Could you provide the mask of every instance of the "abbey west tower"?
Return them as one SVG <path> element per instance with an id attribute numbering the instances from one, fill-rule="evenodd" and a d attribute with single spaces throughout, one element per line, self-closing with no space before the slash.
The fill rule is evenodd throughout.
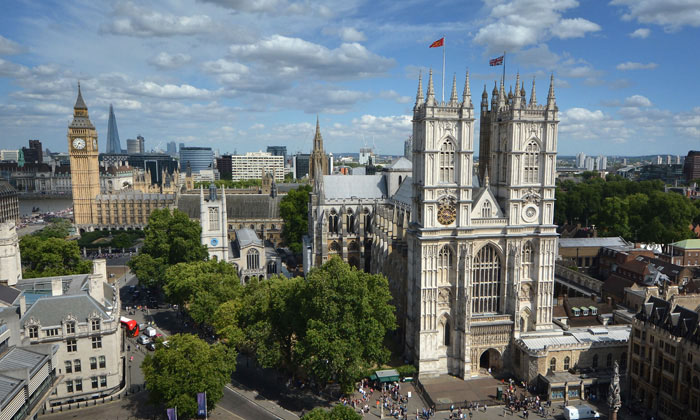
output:
<path id="1" fill-rule="evenodd" d="M 97 132 L 88 115 L 88 110 L 81 93 L 80 86 L 78 84 L 78 96 L 74 108 L 74 118 L 68 128 L 68 146 L 70 158 L 73 206 L 75 226 L 79 229 L 91 229 L 95 221 L 97 213 L 96 198 L 100 193 Z"/>
<path id="2" fill-rule="evenodd" d="M 481 368 L 497 371 L 510 363 L 510 342 L 529 332 L 551 329 L 555 251 L 557 236 L 553 221 L 554 185 L 558 115 L 552 81 L 546 106 L 537 104 L 534 87 L 528 104 L 518 76 L 515 94 L 506 95 L 502 83 L 500 91 L 494 91 L 490 110 L 486 90 L 482 96 L 480 123 L 480 186 L 473 181 L 474 115 L 468 73 L 460 102 L 454 79 L 449 102 L 438 102 L 435 97 L 431 72 L 425 98 L 420 77 L 413 118 L 413 162 L 411 223 L 407 237 L 408 245 L 406 333 L 406 352 L 417 363 L 421 375 L 450 373 L 467 379 Z"/>

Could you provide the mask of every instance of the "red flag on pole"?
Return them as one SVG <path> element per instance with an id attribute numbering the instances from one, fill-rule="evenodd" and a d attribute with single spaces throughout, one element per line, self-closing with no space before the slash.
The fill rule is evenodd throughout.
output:
<path id="1" fill-rule="evenodd" d="M 489 63 L 490 66 L 498 66 L 503 64 L 504 56 L 501 56 L 490 60 Z"/>
<path id="2" fill-rule="evenodd" d="M 430 48 L 438 47 L 442 47 L 444 44 L 444 37 L 432 43 L 429 47 Z"/>

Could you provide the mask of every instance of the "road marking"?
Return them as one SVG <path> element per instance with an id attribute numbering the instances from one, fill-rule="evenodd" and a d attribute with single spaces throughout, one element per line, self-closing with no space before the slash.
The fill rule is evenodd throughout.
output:
<path id="1" fill-rule="evenodd" d="M 233 418 L 242 420 L 246 420 L 245 419 L 228 410 L 224 408 L 219 405 L 220 406 L 216 406 L 215 410 L 218 410 L 216 409 L 222 410 L 228 413 L 233 416 Z"/>

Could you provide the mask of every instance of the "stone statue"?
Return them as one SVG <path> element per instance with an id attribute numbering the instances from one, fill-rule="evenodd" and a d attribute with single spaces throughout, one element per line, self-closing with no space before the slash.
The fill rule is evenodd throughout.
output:
<path id="1" fill-rule="evenodd" d="M 621 407 L 620 386 L 619 369 L 619 365 L 617 361 L 615 361 L 614 366 L 614 372 L 613 377 L 610 384 L 608 395 L 608 403 L 610 412 L 609 419 L 612 420 L 617 420 L 617 413 Z"/>

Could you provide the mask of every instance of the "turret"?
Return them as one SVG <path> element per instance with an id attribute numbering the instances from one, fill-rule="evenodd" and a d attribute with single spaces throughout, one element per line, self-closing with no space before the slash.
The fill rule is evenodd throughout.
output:
<path id="1" fill-rule="evenodd" d="M 535 79 L 533 76 L 532 88 L 531 91 L 531 95 L 529 103 L 532 107 L 533 106 L 537 104 L 536 98 Z"/>
<path id="2" fill-rule="evenodd" d="M 456 85 L 456 74 L 453 74 L 453 78 L 452 89 L 450 99 L 450 105 L 455 107 L 458 103 L 458 99 Z"/>
<path id="3" fill-rule="evenodd" d="M 465 82 L 463 93 L 463 97 L 462 106 L 465 107 L 472 107 L 471 96 L 470 85 L 469 76 L 469 72 L 467 69 L 466 73 Z"/>
<path id="4" fill-rule="evenodd" d="M 432 68 L 429 73 L 428 91 L 427 92 L 426 105 L 429 106 L 433 106 L 436 104 L 435 99 L 434 92 L 433 79 Z"/>
<path id="5" fill-rule="evenodd" d="M 505 81 L 501 80 L 500 87 L 498 94 L 498 102 L 499 108 L 504 106 L 506 103 L 506 95 L 504 86 L 504 82 Z"/>
<path id="6" fill-rule="evenodd" d="M 488 110 L 488 95 L 486 87 L 486 84 L 484 84 L 484 89 L 482 94 L 481 107 L 482 112 L 483 112 Z"/>
<path id="7" fill-rule="evenodd" d="M 492 91 L 492 110 L 496 109 L 499 101 L 499 92 L 497 86 L 496 81 L 494 81 L 494 87 Z"/>
<path id="8" fill-rule="evenodd" d="M 547 101 L 547 109 L 555 110 L 556 108 L 556 103 L 554 91 L 554 80 L 553 73 L 550 78 L 550 84 L 548 96 Z"/>
<path id="9" fill-rule="evenodd" d="M 416 100 L 414 108 L 414 110 L 418 108 L 419 106 L 423 104 L 424 100 L 422 82 L 422 71 L 419 71 L 418 89 L 417 91 Z"/>
<path id="10" fill-rule="evenodd" d="M 517 109 L 518 108 L 520 108 L 521 104 L 521 97 L 519 89 L 520 85 L 520 80 L 519 71 L 516 76 L 515 90 L 513 98 L 513 107 Z"/>

